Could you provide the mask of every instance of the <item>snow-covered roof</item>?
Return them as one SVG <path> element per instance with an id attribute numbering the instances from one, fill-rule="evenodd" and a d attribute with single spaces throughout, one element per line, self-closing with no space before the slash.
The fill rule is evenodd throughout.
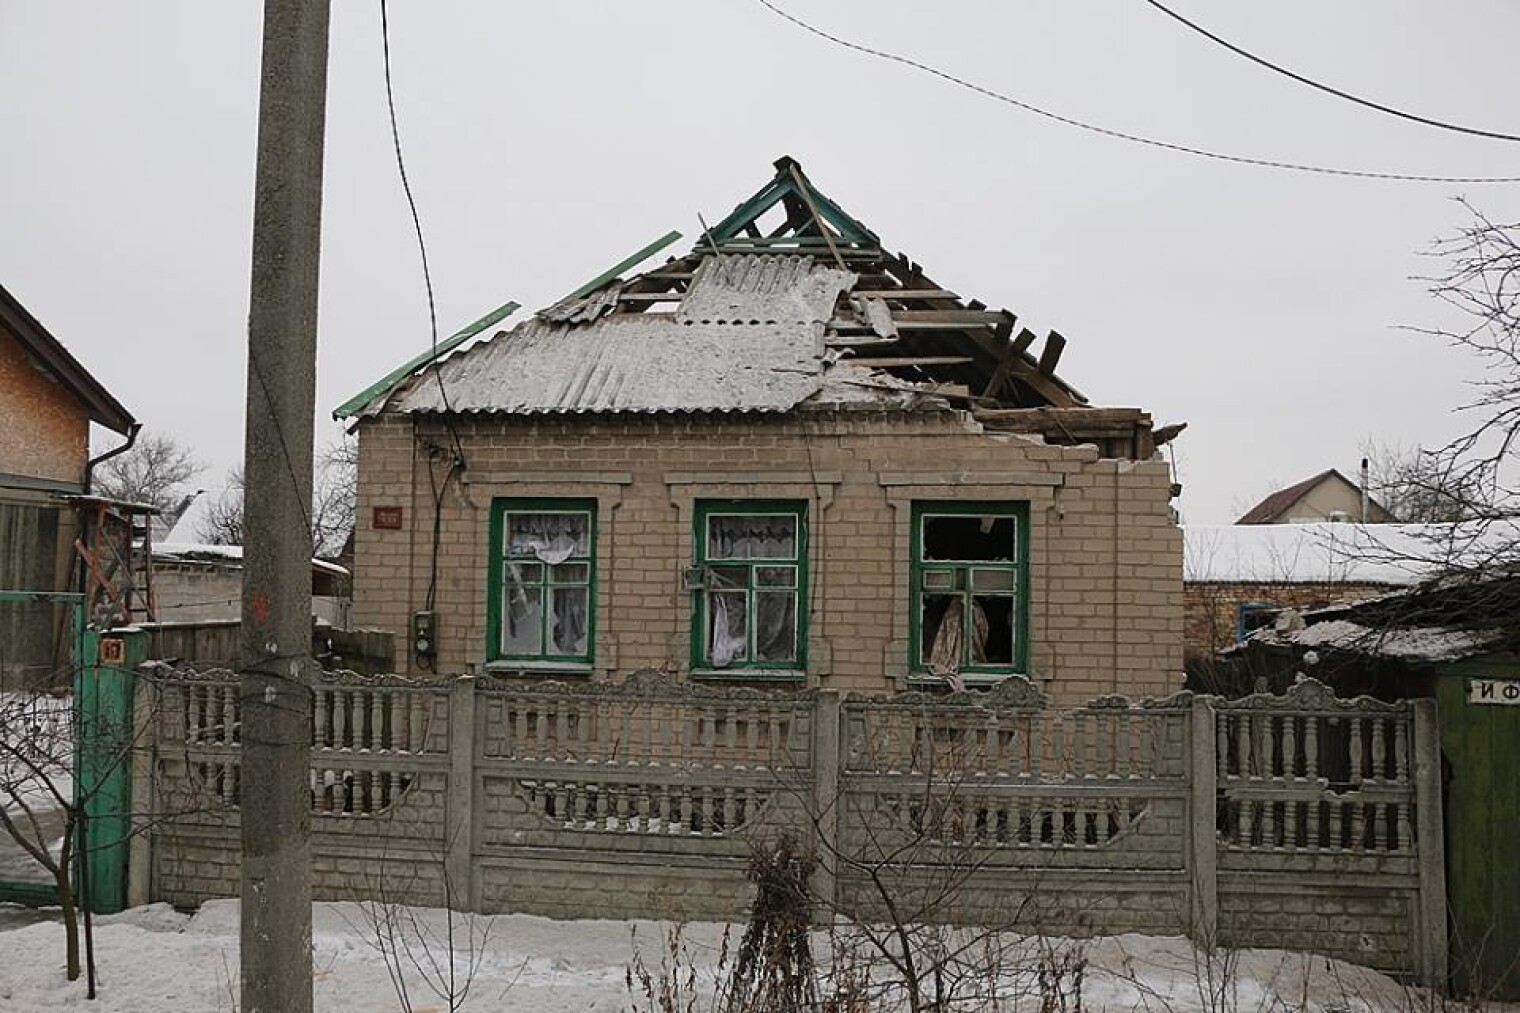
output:
<path id="1" fill-rule="evenodd" d="M 241 546 L 183 542 L 166 542 L 153 545 L 153 555 L 155 562 L 218 561 L 241 564 L 243 550 Z M 312 558 L 312 569 L 338 576 L 348 576 L 349 572 L 346 568 L 324 560 Z"/>
<path id="2" fill-rule="evenodd" d="M 1345 583 L 1410 585 L 1461 563 L 1464 557 L 1480 554 L 1484 547 L 1518 536 L 1514 526 L 1493 527 L 1470 535 L 1451 525 L 1363 524 L 1344 522 L 1269 525 L 1184 525 L 1184 579 L 1191 582 L 1247 583 Z"/>
<path id="3" fill-rule="evenodd" d="M 1487 652 L 1504 638 L 1501 630 L 1466 630 L 1435 626 L 1373 628 L 1348 619 L 1334 619 L 1315 623 L 1296 630 L 1279 631 L 1269 628 L 1254 633 L 1251 639 L 1264 643 L 1304 648 L 1348 651 L 1407 662 L 1437 663 L 1455 661 Z"/>

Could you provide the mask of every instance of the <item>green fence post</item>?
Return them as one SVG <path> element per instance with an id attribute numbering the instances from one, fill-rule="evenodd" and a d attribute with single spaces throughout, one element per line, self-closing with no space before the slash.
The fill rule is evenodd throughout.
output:
<path id="1" fill-rule="evenodd" d="M 76 688 L 79 724 L 77 734 L 76 797 L 83 802 L 87 840 L 81 842 L 80 854 L 87 867 L 89 903 L 94 913 L 111 914 L 125 909 L 131 819 L 131 750 L 134 732 L 134 670 L 146 654 L 147 635 L 131 628 L 100 633 L 87 632 Z"/>

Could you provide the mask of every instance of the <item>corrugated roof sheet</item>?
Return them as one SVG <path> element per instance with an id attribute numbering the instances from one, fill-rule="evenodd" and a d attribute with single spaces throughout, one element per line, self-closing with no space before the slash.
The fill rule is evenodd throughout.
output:
<path id="1" fill-rule="evenodd" d="M 449 408 L 457 412 L 529 413 L 786 411 L 816 391 L 821 381 L 821 326 L 810 324 L 684 324 L 667 314 L 636 314 L 604 318 L 589 326 L 551 325 L 534 319 L 442 363 L 439 368 Z M 389 409 L 405 412 L 443 412 L 446 404 L 438 382 L 429 372 L 416 376 L 390 400 Z"/>
<path id="2" fill-rule="evenodd" d="M 579 305 L 555 322 L 535 318 L 444 360 L 438 368 L 448 399 L 430 370 L 416 375 L 383 402 L 372 405 L 368 411 L 457 412 L 537 413 L 787 411 L 821 390 L 824 376 L 823 329 L 840 294 L 855 282 L 855 275 L 799 256 L 717 256 L 702 262 L 678 312 L 588 316 Z"/>
<path id="3" fill-rule="evenodd" d="M 839 295 L 853 286 L 858 277 L 854 273 L 818 264 L 811 257 L 763 255 L 709 256 L 702 261 L 676 315 L 682 322 L 729 321 L 792 323 L 826 322 L 831 319 Z"/>

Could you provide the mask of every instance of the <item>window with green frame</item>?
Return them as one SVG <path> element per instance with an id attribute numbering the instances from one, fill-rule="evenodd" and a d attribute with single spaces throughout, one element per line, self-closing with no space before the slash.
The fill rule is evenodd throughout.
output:
<path id="1" fill-rule="evenodd" d="M 594 656 L 596 501 L 575 499 L 498 499 L 493 502 L 491 522 L 487 660 L 523 664 L 590 665 Z"/>
<path id="2" fill-rule="evenodd" d="M 755 671 L 797 671 L 806 668 L 807 552 L 806 503 L 789 501 L 698 501 L 695 512 L 695 564 L 700 578 L 695 585 L 692 631 L 692 668 Z"/>
<path id="3" fill-rule="evenodd" d="M 913 505 L 911 544 L 911 667 L 914 674 L 943 676 L 967 674 L 1003 675 L 1027 671 L 1028 581 L 1028 508 L 1026 503 L 928 503 Z"/>

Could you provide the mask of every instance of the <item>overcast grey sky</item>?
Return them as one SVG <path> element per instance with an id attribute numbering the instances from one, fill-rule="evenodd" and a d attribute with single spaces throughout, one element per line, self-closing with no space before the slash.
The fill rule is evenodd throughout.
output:
<path id="1" fill-rule="evenodd" d="M 1476 364 L 1398 326 L 1450 321 L 1410 276 L 1436 268 L 1418 252 L 1465 220 L 1451 198 L 1463 193 L 1496 218 L 1520 219 L 1520 186 L 1434 185 L 1325 178 L 1213 163 L 1077 132 L 898 66 L 837 49 L 781 21 L 753 0 L 507 4 L 393 0 L 393 67 L 409 171 L 424 218 L 445 334 L 510 298 L 536 309 L 673 227 L 695 241 L 699 211 L 713 222 L 769 179 L 776 155 L 794 154 L 818 186 L 945 285 L 1069 337 L 1061 372 L 1096 403 L 1145 406 L 1162 422 L 1191 423 L 1175 447 L 1186 521 L 1227 522 L 1269 490 L 1331 466 L 1354 470 L 1362 440 L 1434 445 L 1460 430 L 1456 407 Z M 147 426 L 176 435 L 220 472 L 240 458 L 261 6 L 252 2 L 0 2 L 0 278 Z M 1064 114 L 1200 147 L 1353 168 L 1451 175 L 1520 175 L 1520 145 L 1466 138 L 1384 118 L 1271 75 L 1191 35 L 1138 0 L 1030 0 L 912 3 L 901 0 L 777 0 L 822 27 L 917 59 Z M 333 2 L 319 366 L 319 417 L 427 344 L 425 300 L 386 123 L 377 2 Z M 1248 4 L 1176 0 L 1176 8 L 1229 38 L 1311 76 L 1429 116 L 1520 133 L 1520 5 L 1510 0 L 1288 0 Z"/>

